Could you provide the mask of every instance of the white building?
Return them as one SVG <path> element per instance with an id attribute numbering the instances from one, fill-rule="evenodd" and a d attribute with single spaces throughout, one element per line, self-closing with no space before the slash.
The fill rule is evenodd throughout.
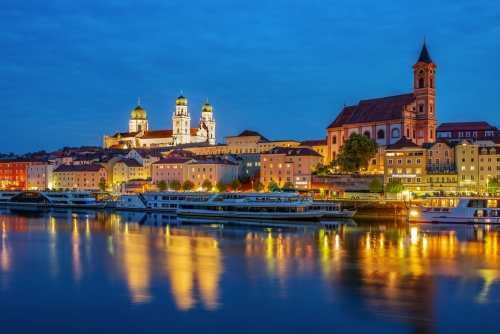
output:
<path id="1" fill-rule="evenodd" d="M 26 168 L 26 189 L 31 190 L 38 190 L 42 189 L 42 190 L 47 188 L 52 189 L 53 185 L 53 175 L 54 165 L 28 165 Z"/>
<path id="2" fill-rule="evenodd" d="M 188 100 L 183 96 L 181 90 L 181 95 L 177 98 L 175 109 L 172 116 L 172 130 L 150 130 L 146 110 L 140 106 L 140 99 L 138 106 L 132 110 L 127 133 L 117 133 L 112 136 L 104 136 L 104 148 L 125 147 L 131 148 L 150 147 L 161 147 L 192 143 L 208 143 L 214 146 L 216 142 L 215 129 L 216 124 L 213 115 L 213 107 L 207 102 L 203 105 L 200 119 L 196 128 L 191 128 L 191 115 L 188 111 Z"/>

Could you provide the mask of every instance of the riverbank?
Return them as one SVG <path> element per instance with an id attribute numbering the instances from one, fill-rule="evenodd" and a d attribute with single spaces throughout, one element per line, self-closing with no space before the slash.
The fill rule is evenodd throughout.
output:
<path id="1" fill-rule="evenodd" d="M 406 205 L 408 204 L 403 201 L 389 200 L 362 200 L 342 199 L 334 200 L 341 203 L 341 208 L 349 210 L 352 209 L 356 209 L 357 211 L 356 215 L 369 216 L 406 216 L 407 210 Z"/>

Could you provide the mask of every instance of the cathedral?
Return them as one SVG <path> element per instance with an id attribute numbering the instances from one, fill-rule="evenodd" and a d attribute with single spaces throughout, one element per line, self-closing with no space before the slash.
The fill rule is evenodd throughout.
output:
<path id="1" fill-rule="evenodd" d="M 199 143 L 207 143 L 214 146 L 216 141 L 215 134 L 215 122 L 213 118 L 213 107 L 207 101 L 202 107 L 201 117 L 197 128 L 191 128 L 191 116 L 188 110 L 188 100 L 183 96 L 181 90 L 181 95 L 176 100 L 175 112 L 172 117 L 172 130 L 149 130 L 146 110 L 140 106 L 140 99 L 137 107 L 131 111 L 131 118 L 129 122 L 128 132 L 119 132 L 112 136 L 104 135 L 104 148 L 128 148 L 151 147 L 159 147 L 172 146 L 180 144 Z"/>
<path id="2" fill-rule="evenodd" d="M 418 60 L 411 68 L 413 76 L 413 92 L 411 93 L 359 101 L 357 105 L 345 106 L 336 118 L 327 128 L 327 142 L 328 148 L 327 161 L 334 161 L 342 144 L 353 133 L 362 134 L 377 141 L 380 149 L 376 160 L 372 161 L 371 169 L 379 169 L 382 160 L 378 161 L 380 157 L 380 153 L 386 147 L 395 143 L 403 137 L 407 138 L 417 145 L 434 142 L 436 138 L 436 84 L 435 79 L 437 66 L 431 58 L 424 40 Z"/>

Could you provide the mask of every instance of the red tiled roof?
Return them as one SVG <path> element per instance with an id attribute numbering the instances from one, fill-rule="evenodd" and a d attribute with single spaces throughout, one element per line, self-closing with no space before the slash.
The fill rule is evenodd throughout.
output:
<path id="1" fill-rule="evenodd" d="M 300 143 L 300 146 L 322 146 L 327 145 L 327 143 L 326 139 L 324 140 L 307 140 Z"/>
<path id="2" fill-rule="evenodd" d="M 143 167 L 136 159 L 132 158 L 124 158 L 120 160 L 115 164 L 117 164 L 122 163 L 129 167 Z"/>
<path id="3" fill-rule="evenodd" d="M 199 128 L 191 128 L 190 131 L 190 135 L 192 136 L 196 136 L 198 129 Z"/>
<path id="4" fill-rule="evenodd" d="M 328 128 L 342 127 L 345 124 L 351 124 L 367 122 L 374 122 L 401 118 L 403 115 L 403 107 L 412 104 L 414 101 L 414 97 L 413 92 L 409 94 L 405 94 L 368 100 L 362 100 L 355 106 L 344 107 L 333 123 L 328 126 Z"/>
<path id="5" fill-rule="evenodd" d="M 172 137 L 173 133 L 173 131 L 171 130 L 153 130 L 151 131 L 146 131 L 142 137 L 142 139 L 147 139 L 164 138 L 168 138 Z"/>
<path id="6" fill-rule="evenodd" d="M 175 157 L 170 158 L 166 157 L 168 158 L 164 158 L 152 164 L 154 165 L 173 164 L 184 163 L 193 160 L 193 158 Z"/>
<path id="7" fill-rule="evenodd" d="M 468 131 L 487 130 L 493 130 L 497 127 L 494 127 L 483 121 L 479 121 L 481 122 L 459 122 L 443 123 L 437 127 L 436 131 L 438 132 L 453 131 L 463 131 L 470 130 Z"/>
<path id="8" fill-rule="evenodd" d="M 55 168 L 54 172 L 80 172 L 78 171 L 87 172 L 96 172 L 100 170 L 101 169 L 105 169 L 102 165 L 98 164 L 86 164 L 82 165 L 60 165 L 56 170 Z"/>
<path id="9" fill-rule="evenodd" d="M 259 136 L 261 141 L 269 141 L 268 139 L 264 137 L 259 133 L 254 131 L 248 130 L 244 130 L 243 132 L 236 136 L 237 137 L 257 136 Z M 228 136 L 231 137 L 233 136 Z"/>
<path id="10" fill-rule="evenodd" d="M 121 138 L 126 137 L 134 137 L 139 133 L 141 132 L 125 132 L 123 133 L 117 133 L 112 137 L 114 138 L 118 138 L 118 136 L 123 137 Z"/>
<path id="11" fill-rule="evenodd" d="M 387 147 L 386 150 L 390 150 L 408 148 L 422 148 L 416 144 L 409 139 L 403 136 L 403 137 L 393 144 Z"/>
<path id="12" fill-rule="evenodd" d="M 287 156 L 314 156 L 323 157 L 322 155 L 311 149 L 305 148 L 299 148 L 279 147 L 274 147 L 274 148 L 266 152 L 261 153 L 261 155 L 264 154 L 284 154 Z"/>

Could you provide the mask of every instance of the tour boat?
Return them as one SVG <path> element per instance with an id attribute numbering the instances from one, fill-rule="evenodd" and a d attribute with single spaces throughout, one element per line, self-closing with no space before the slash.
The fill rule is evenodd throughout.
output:
<path id="1" fill-rule="evenodd" d="M 337 202 L 330 202 L 324 201 L 322 202 L 318 201 L 314 201 L 311 207 L 313 210 L 320 211 L 324 212 L 323 218 L 351 218 L 358 210 L 353 210 L 341 209 L 341 204 Z"/>
<path id="2" fill-rule="evenodd" d="M 407 221 L 411 223 L 458 223 L 485 224 L 500 223 L 500 197 L 429 197 L 419 206 L 413 205 L 408 207 L 407 216 Z"/>
<path id="3" fill-rule="evenodd" d="M 119 196 L 119 198 L 115 208 L 117 210 L 142 211 L 157 211 L 175 213 L 181 202 L 188 201 L 196 201 L 204 199 L 207 200 L 214 194 L 204 193 L 172 192 L 143 192 L 145 193 L 133 194 L 127 194 Z"/>
<path id="4" fill-rule="evenodd" d="M 0 193 L 0 205 L 12 207 L 16 206 L 21 207 L 54 207 L 77 208 L 90 208 L 95 209 L 104 208 L 105 203 L 100 203 L 90 196 L 89 192 L 83 191 L 69 191 L 65 192 L 53 191 L 8 191 Z"/>
<path id="5" fill-rule="evenodd" d="M 207 218 L 242 219 L 279 219 L 298 220 L 319 218 L 323 216 L 324 212 L 311 209 L 312 203 L 312 196 L 302 196 L 292 193 L 221 193 L 210 196 L 199 196 L 195 200 L 181 202 L 177 210 L 177 216 L 183 216 Z"/>

